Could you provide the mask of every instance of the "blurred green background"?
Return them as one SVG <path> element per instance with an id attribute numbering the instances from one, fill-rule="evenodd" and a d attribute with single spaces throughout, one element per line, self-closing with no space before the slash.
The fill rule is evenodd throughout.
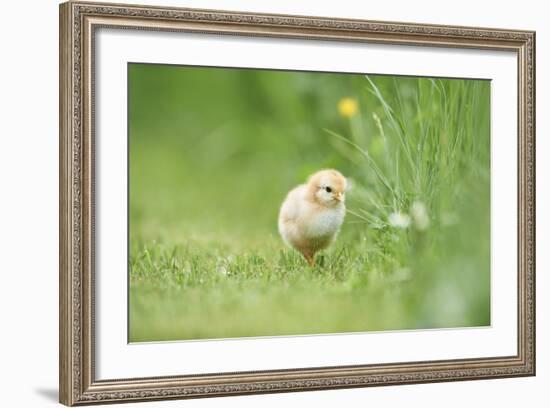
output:
<path id="1" fill-rule="evenodd" d="M 490 325 L 490 81 L 193 67 L 144 64 L 129 64 L 129 137 L 130 279 L 129 341 L 145 341 L 475 326 Z M 336 244 L 317 258 L 319 265 L 310 269 L 300 255 L 284 245 L 277 233 L 277 213 L 286 193 L 318 169 L 334 167 L 350 178 L 353 186 L 347 197 L 348 214 Z"/>

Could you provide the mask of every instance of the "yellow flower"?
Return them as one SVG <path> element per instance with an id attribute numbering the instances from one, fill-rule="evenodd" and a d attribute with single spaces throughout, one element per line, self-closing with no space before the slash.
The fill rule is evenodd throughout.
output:
<path id="1" fill-rule="evenodd" d="M 340 100 L 338 104 L 338 110 L 340 115 L 345 118 L 350 118 L 356 114 L 358 110 L 358 103 L 356 99 L 348 97 L 347 97 L 340 99 Z"/>

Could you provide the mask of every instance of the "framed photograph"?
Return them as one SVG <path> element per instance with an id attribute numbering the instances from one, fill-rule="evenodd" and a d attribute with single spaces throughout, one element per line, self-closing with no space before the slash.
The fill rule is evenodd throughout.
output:
<path id="1" fill-rule="evenodd" d="M 535 32 L 524 31 L 141 6 L 70 2 L 60 5 L 60 401 L 66 405 L 185 398 L 535 375 Z"/>

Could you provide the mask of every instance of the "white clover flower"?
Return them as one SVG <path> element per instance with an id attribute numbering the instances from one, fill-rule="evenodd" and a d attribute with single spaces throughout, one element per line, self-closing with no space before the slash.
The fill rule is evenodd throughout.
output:
<path id="1" fill-rule="evenodd" d="M 401 213 L 402 212 L 394 212 L 389 215 L 388 219 L 389 223 L 392 227 L 399 228 L 407 228 L 410 224 L 411 219 L 410 219 L 409 215 Z"/>
<path id="2" fill-rule="evenodd" d="M 422 231 L 428 228 L 430 221 L 427 211 L 426 207 L 423 203 L 419 201 L 415 201 L 411 208 L 411 215 L 415 226 L 418 230 Z"/>

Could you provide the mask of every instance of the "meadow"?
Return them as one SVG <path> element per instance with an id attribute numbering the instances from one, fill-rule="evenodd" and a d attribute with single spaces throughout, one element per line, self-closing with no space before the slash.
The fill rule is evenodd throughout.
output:
<path id="1" fill-rule="evenodd" d="M 490 81 L 478 80 L 426 78 L 129 64 L 129 340 L 133 342 L 484 326 L 490 324 Z M 286 193 L 318 169 L 336 168 L 352 181 L 346 203 L 348 214 L 335 245 L 317 257 L 318 265 L 311 269 L 299 254 L 284 245 L 277 232 L 277 213 Z"/>

